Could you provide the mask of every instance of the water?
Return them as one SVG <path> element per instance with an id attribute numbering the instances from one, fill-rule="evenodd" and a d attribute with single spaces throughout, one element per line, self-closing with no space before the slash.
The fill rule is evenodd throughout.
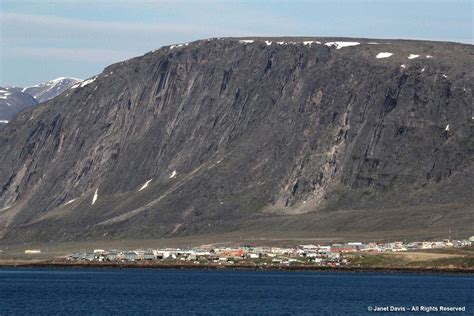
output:
<path id="1" fill-rule="evenodd" d="M 359 273 L 243 271 L 225 270 L 221 271 L 195 270 L 99 269 L 46 268 L 22 269 L 0 269 L 0 315 L 23 314 L 74 314 L 78 315 L 101 314 L 143 315 L 150 314 L 257 314 L 280 315 L 288 314 L 329 315 L 376 315 L 367 309 L 374 306 L 395 306 L 400 307 L 423 306 L 466 306 L 466 313 L 446 313 L 446 315 L 473 315 L 474 276 L 468 275 Z M 393 316 L 398 313 L 385 313 Z M 445 313 L 433 313 L 440 316 Z M 427 312 L 414 313 L 422 315 Z"/>

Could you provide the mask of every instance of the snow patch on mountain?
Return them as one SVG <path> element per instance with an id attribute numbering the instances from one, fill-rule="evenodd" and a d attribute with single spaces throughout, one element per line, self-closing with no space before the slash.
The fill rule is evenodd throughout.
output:
<path id="1" fill-rule="evenodd" d="M 386 52 L 381 52 L 377 54 L 376 57 L 378 59 L 391 57 L 393 54 L 394 53 Z"/>
<path id="2" fill-rule="evenodd" d="M 72 203 L 78 199 L 72 199 L 68 201 L 63 205 L 68 205 Z"/>
<path id="3" fill-rule="evenodd" d="M 144 183 L 144 185 L 137 191 L 141 191 L 148 187 L 149 183 L 153 180 L 151 179 L 147 181 Z"/>
<path id="4" fill-rule="evenodd" d="M 348 42 L 340 41 L 336 41 L 334 42 L 328 42 L 323 45 L 325 45 L 331 47 L 335 47 L 336 49 L 340 49 L 345 47 L 356 46 L 361 44 L 358 42 Z"/>
<path id="5" fill-rule="evenodd" d="M 318 41 L 303 41 L 303 45 L 307 45 L 311 46 L 313 43 L 320 44 L 322 43 Z"/>
<path id="6" fill-rule="evenodd" d="M 96 202 L 98 198 L 98 189 L 96 189 L 93 197 L 91 205 L 94 205 Z"/>

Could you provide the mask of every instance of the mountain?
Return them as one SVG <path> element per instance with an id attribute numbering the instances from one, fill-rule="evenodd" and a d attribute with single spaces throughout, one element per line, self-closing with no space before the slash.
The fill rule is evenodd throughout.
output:
<path id="1" fill-rule="evenodd" d="M 442 42 L 329 38 L 228 38 L 204 40 L 169 46 L 108 67 L 102 73 L 79 84 L 41 106 L 25 110 L 0 131 L 0 206 L 1 244 L 91 240 L 148 239 L 233 233 L 258 238 L 328 237 L 336 238 L 416 238 L 447 236 L 449 228 L 457 234 L 472 234 L 474 195 L 472 191 L 474 175 L 473 154 L 472 45 Z"/>
<path id="2" fill-rule="evenodd" d="M 24 88 L 22 91 L 31 95 L 40 103 L 44 102 L 55 97 L 60 94 L 67 89 L 83 80 L 80 79 L 64 77 L 60 77 L 34 86 Z"/>
<path id="3" fill-rule="evenodd" d="M 38 104 L 38 102 L 30 95 L 26 93 L 21 92 L 21 88 L 17 88 L 7 87 L 4 88 L 0 87 L 0 127 L 1 127 L 8 123 L 14 116 L 17 113 L 28 107 Z"/>
<path id="4" fill-rule="evenodd" d="M 83 80 L 72 78 L 62 77 L 48 81 L 48 82 L 25 88 L 13 87 L 6 87 L 4 88 L 0 87 L 0 128 L 9 122 L 13 118 L 15 114 L 27 108 L 46 101 L 55 97 L 74 85 L 79 83 Z"/>

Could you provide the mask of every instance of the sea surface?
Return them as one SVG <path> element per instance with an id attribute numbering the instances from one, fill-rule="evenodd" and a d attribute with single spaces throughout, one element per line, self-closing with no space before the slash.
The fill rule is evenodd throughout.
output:
<path id="1" fill-rule="evenodd" d="M 406 308 L 405 312 L 383 312 L 388 315 L 427 315 L 474 315 L 474 277 L 470 275 L 326 272 L 292 272 L 224 270 L 101 269 L 79 268 L 1 268 L 0 273 L 0 315 L 113 315 L 208 314 L 222 315 L 251 314 L 270 315 L 377 315 L 372 310 L 379 308 Z M 465 307 L 465 312 L 442 312 L 411 311 L 413 307 L 440 307 Z"/>

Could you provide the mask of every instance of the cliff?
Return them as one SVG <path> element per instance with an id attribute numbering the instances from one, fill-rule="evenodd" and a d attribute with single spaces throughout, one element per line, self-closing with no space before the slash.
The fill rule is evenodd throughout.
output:
<path id="1" fill-rule="evenodd" d="M 271 236 L 353 236 L 368 235 L 380 237 L 405 234 L 418 237 L 445 235 L 450 227 L 462 234 L 472 230 L 474 208 L 473 171 L 473 45 L 418 41 L 316 38 L 228 38 L 206 40 L 166 47 L 108 67 L 99 75 L 74 86 L 61 95 L 37 107 L 25 110 L 0 131 L 0 207 L 1 243 L 111 239 L 146 239 L 237 231 L 247 234 L 258 232 Z"/>

